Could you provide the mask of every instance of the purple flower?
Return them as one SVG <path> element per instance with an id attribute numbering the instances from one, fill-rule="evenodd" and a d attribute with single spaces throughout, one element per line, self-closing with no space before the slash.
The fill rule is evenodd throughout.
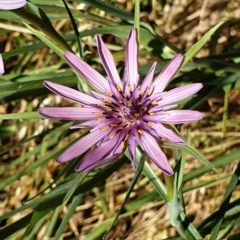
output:
<path id="1" fill-rule="evenodd" d="M 4 70 L 4 65 L 1 53 L 0 55 L 0 75 L 3 75 L 5 71 Z"/>
<path id="2" fill-rule="evenodd" d="M 0 0 L 0 9 L 3 10 L 12 10 L 20 8 L 26 5 L 27 3 L 27 1 L 25 0 Z"/>
<path id="3" fill-rule="evenodd" d="M 98 52 L 107 75 L 106 79 L 85 62 L 70 52 L 65 52 L 64 56 L 69 65 L 88 81 L 88 83 L 95 89 L 86 94 L 78 91 L 58 84 L 46 81 L 44 85 L 54 93 L 74 102 L 79 103 L 81 107 L 45 107 L 39 109 L 39 113 L 43 116 L 49 118 L 67 120 L 76 120 L 81 122 L 77 125 L 72 127 L 72 129 L 81 128 L 91 128 L 91 132 L 78 140 L 58 157 L 58 163 L 64 163 L 81 155 L 94 146 L 92 150 L 87 152 L 76 167 L 76 171 L 89 171 L 97 167 L 107 163 L 118 157 L 127 148 L 130 154 L 133 167 L 135 167 L 136 146 L 140 146 L 154 163 L 168 175 L 172 175 L 173 171 L 169 164 L 165 155 L 159 146 L 159 140 L 166 140 L 172 143 L 184 144 L 184 140 L 174 131 L 164 124 L 174 124 L 189 123 L 200 119 L 203 117 L 200 112 L 191 110 L 173 110 L 176 106 L 177 102 L 191 96 L 197 92 L 202 88 L 202 83 L 197 83 L 180 87 L 167 91 L 164 90 L 180 67 L 184 57 L 180 54 L 176 55 L 158 75 L 154 79 L 154 71 L 157 63 L 154 63 L 145 78 L 141 81 L 138 72 L 138 45 L 136 35 L 136 30 L 132 29 L 129 35 L 126 45 L 126 54 L 125 59 L 126 65 L 122 82 L 115 66 L 113 57 L 108 49 L 103 42 L 100 36 L 97 37 Z"/>

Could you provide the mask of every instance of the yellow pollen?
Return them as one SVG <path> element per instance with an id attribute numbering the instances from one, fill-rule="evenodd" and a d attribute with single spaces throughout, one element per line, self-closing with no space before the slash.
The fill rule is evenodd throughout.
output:
<path id="1" fill-rule="evenodd" d="M 112 117 L 117 118 L 118 118 L 118 115 L 117 114 L 113 114 Z"/>
<path id="2" fill-rule="evenodd" d="M 93 114 L 98 115 L 103 115 L 103 112 L 99 111 L 94 111 Z"/>
<path id="3" fill-rule="evenodd" d="M 104 131 L 108 129 L 110 127 L 107 125 L 102 127 L 101 126 L 101 131 Z"/>
<path id="4" fill-rule="evenodd" d="M 103 117 L 99 117 L 101 118 L 97 118 L 97 121 L 103 121 L 107 118 Z"/>
<path id="5" fill-rule="evenodd" d="M 105 105 L 104 103 L 98 103 L 97 106 L 102 107 L 106 106 Z"/>
<path id="6" fill-rule="evenodd" d="M 105 95 L 112 97 L 113 96 L 111 92 L 107 91 L 105 91 Z"/>
<path id="7" fill-rule="evenodd" d="M 122 100 L 118 100 L 118 103 L 121 104 L 124 102 Z"/>
<path id="8" fill-rule="evenodd" d="M 142 106 L 142 102 L 138 102 L 137 104 L 138 106 Z"/>
<path id="9" fill-rule="evenodd" d="M 109 138 L 113 138 L 116 134 L 116 132 L 112 132 L 109 134 Z"/>
<path id="10" fill-rule="evenodd" d="M 121 87 L 119 87 L 121 86 L 117 84 L 117 89 L 120 93 L 122 91 Z"/>
<path id="11" fill-rule="evenodd" d="M 149 114 L 150 116 L 154 116 L 156 114 L 154 112 L 150 112 Z"/>
<path id="12" fill-rule="evenodd" d="M 109 125 L 112 127 L 117 127 L 118 125 L 119 124 L 115 124 L 113 123 Z"/>
<path id="13" fill-rule="evenodd" d="M 132 101 L 130 100 L 128 100 L 127 103 L 128 106 L 132 106 Z"/>
<path id="14" fill-rule="evenodd" d="M 130 92 L 132 91 L 132 89 L 130 85 L 127 86 L 127 87 Z"/>
<path id="15" fill-rule="evenodd" d="M 138 89 L 138 95 L 142 95 L 142 93 L 141 89 Z"/>
<path id="16" fill-rule="evenodd" d="M 135 113 L 134 115 L 135 117 L 139 117 L 141 115 L 139 113 Z"/>
<path id="17" fill-rule="evenodd" d="M 106 103 L 111 104 L 112 102 L 112 101 L 108 99 L 106 99 L 102 100 Z"/>
<path id="18" fill-rule="evenodd" d="M 104 106 L 105 110 L 106 110 L 111 112 L 112 110 L 112 108 L 106 106 L 105 108 Z"/>
<path id="19" fill-rule="evenodd" d="M 117 126 L 119 127 L 116 129 L 121 130 L 123 129 L 123 126 L 119 125 L 121 126 Z"/>
<path id="20" fill-rule="evenodd" d="M 158 105 L 158 102 L 155 100 L 154 100 L 150 103 L 153 105 Z"/>
<path id="21" fill-rule="evenodd" d="M 123 140 L 122 139 L 121 146 L 123 148 L 125 148 L 126 142 L 129 136 L 129 134 L 127 134 Z"/>
<path id="22" fill-rule="evenodd" d="M 147 124 L 150 128 L 152 126 L 150 122 L 147 122 Z"/>
<path id="23" fill-rule="evenodd" d="M 147 90 L 147 95 L 149 96 L 151 93 L 151 89 L 149 87 Z"/>
<path id="24" fill-rule="evenodd" d="M 143 133 L 141 129 L 139 129 L 137 130 L 140 135 L 144 134 Z"/>

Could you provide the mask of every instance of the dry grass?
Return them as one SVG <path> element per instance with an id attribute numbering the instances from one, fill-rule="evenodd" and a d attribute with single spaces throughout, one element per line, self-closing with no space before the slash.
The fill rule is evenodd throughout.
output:
<path id="1" fill-rule="evenodd" d="M 221 33 L 216 46 L 207 46 L 197 55 L 202 57 L 208 55 L 210 51 L 218 52 L 223 49 L 227 49 L 231 43 L 239 40 L 240 36 L 239 27 L 240 1 L 214 0 L 183 0 L 167 1 L 163 7 L 157 0 L 142 1 L 141 20 L 153 26 L 161 37 L 183 51 L 187 49 L 203 36 L 206 31 L 223 19 L 229 19 L 229 23 Z M 63 239 L 84 239 L 84 235 L 102 223 L 108 218 L 112 217 L 120 207 L 134 173 L 128 164 L 117 172 L 113 173 L 104 186 L 87 194 L 71 219 Z M 160 201 L 154 201 L 141 207 L 122 214 L 116 226 L 110 232 L 106 239 L 121 240 L 152 240 L 167 239 L 176 234 L 175 230 L 170 224 L 165 203 Z M 197 124 L 182 127 L 182 133 L 186 134 L 186 129 L 191 129 L 188 140 L 210 160 L 239 147 L 240 143 L 239 125 L 234 124 L 226 126 L 225 133 L 221 124 L 224 102 L 224 95 L 217 95 L 208 100 L 208 105 L 202 107 L 208 119 L 218 119 L 218 124 L 213 125 Z M 218 209 L 229 180 L 229 175 L 235 170 L 235 164 L 226 167 L 219 172 L 206 175 L 189 182 L 184 186 L 186 190 L 201 183 L 226 176 L 222 181 L 207 185 L 190 192 L 186 191 L 184 198 L 187 214 L 194 224 L 197 224 Z M 51 181 L 59 166 L 54 161 L 50 161 L 46 169 L 40 170 L 37 175 L 27 175 L 8 187 L 1 193 L 0 214 L 4 214 L 22 205 L 28 199 L 41 192 L 47 184 Z M 240 89 L 230 91 L 229 98 L 230 102 L 228 113 L 229 123 L 240 117 Z M 144 194 L 152 192 L 154 188 L 143 176 L 132 193 L 128 202 L 130 203 Z M 36 144 L 34 139 L 29 143 L 24 145 L 22 149 L 14 150 L 8 155 L 3 155 L 3 163 L 9 162 L 17 156 L 24 154 Z M 13 102 L 0 108 L 2 113 L 20 106 L 18 112 L 26 109 L 26 104 L 23 100 L 17 103 Z M 186 173 L 199 166 L 199 162 L 188 156 L 186 167 Z M 117 3 L 119 7 L 133 11 L 134 6 L 132 1 L 118 0 Z M 35 60 L 37 69 L 43 65 L 45 52 L 41 52 Z M 11 137 L 1 141 L 3 146 L 10 146 L 19 140 Z M 11 49 L 11 40 L 16 37 L 16 32 L 6 40 L 6 49 Z M 240 193 L 239 188 L 234 193 L 232 199 L 239 197 Z M 37 239 L 43 239 L 44 230 L 38 233 Z M 12 172 L 4 173 L 5 177 L 9 176 Z M 21 216 L 15 216 L 11 221 L 15 220 Z M 33 156 L 29 161 L 35 161 Z M 68 210 L 63 208 L 63 214 Z M 148 1 L 152 3 L 145 6 Z M 66 27 L 64 24 L 58 27 Z"/>

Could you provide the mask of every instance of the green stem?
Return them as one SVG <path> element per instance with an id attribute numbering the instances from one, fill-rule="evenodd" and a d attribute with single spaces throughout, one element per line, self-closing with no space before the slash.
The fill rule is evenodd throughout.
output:
<path id="1" fill-rule="evenodd" d="M 165 182 L 166 182 L 167 194 L 167 199 L 169 203 L 173 198 L 174 190 L 173 177 L 171 176 L 167 176 L 169 175 L 164 174 Z"/>
<path id="2" fill-rule="evenodd" d="M 174 183 L 174 178 L 173 176 L 169 176 L 165 174 L 164 174 L 167 190 L 167 201 L 170 221 L 172 225 L 176 229 L 180 236 L 186 239 L 186 237 L 184 229 L 180 220 L 180 215 L 183 210 L 183 208 L 181 204 L 180 204 L 178 200 L 178 196 L 175 182 Z"/>
<path id="3" fill-rule="evenodd" d="M 137 29 L 138 38 L 137 38 L 139 41 L 140 31 L 140 0 L 135 0 L 135 4 L 134 15 L 134 28 Z"/>

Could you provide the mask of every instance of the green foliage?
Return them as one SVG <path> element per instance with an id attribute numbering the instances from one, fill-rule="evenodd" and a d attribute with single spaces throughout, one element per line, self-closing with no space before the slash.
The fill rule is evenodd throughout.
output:
<path id="1" fill-rule="evenodd" d="M 163 179 L 158 170 L 154 170 L 147 161 L 143 161 L 142 153 L 137 152 L 137 161 L 138 167 L 135 174 L 128 183 L 129 187 L 118 209 L 112 212 L 106 206 L 110 193 L 106 193 L 109 181 L 113 181 L 113 173 L 117 172 L 124 176 L 125 167 L 130 168 L 128 152 L 111 164 L 87 174 L 77 173 L 73 170 L 80 158 L 60 166 L 55 164 L 56 157 L 77 138 L 86 133 L 82 130 L 77 134 L 69 129 L 74 123 L 42 120 L 36 109 L 42 105 L 55 105 L 59 103 L 42 84 L 45 79 L 84 90 L 86 84 L 83 79 L 76 76 L 63 60 L 63 52 L 67 49 L 78 53 L 101 72 L 103 71 L 91 42 L 85 39 L 91 39 L 95 35 L 113 36 L 108 43 L 113 50 L 115 59 L 119 62 L 124 61 L 123 51 L 127 34 L 134 24 L 139 30 L 140 56 L 148 56 L 160 62 L 157 72 L 161 70 L 167 59 L 176 53 L 184 51 L 159 35 L 156 29 L 147 22 L 141 21 L 141 5 L 135 7 L 135 15 L 127 9 L 119 8 L 114 1 L 87 0 L 63 2 L 56 0 L 30 0 L 25 8 L 13 11 L 0 11 L 0 19 L 4 26 L 4 34 L 13 34 L 19 30 L 19 35 L 8 50 L 2 53 L 7 73 L 0 77 L 1 122 L 0 133 L 1 142 L 0 149 L 1 166 L 0 171 L 1 200 L 8 201 L 21 189 L 27 193 L 13 206 L 7 208 L 0 217 L 0 239 L 35 239 L 38 234 L 47 239 L 63 239 L 74 216 L 79 212 L 78 207 L 84 204 L 87 198 L 96 194 L 93 207 L 97 212 L 101 210 L 101 219 L 85 233 L 84 239 L 99 239 L 114 230 L 119 220 L 140 210 L 144 207 L 154 203 L 168 204 L 171 215 L 171 224 L 178 230 L 171 239 L 231 239 L 238 239 L 240 222 L 239 167 L 240 145 L 239 134 L 239 113 L 229 117 L 230 106 L 229 97 L 232 90 L 239 90 L 240 83 L 239 78 L 239 52 L 223 50 L 219 53 L 212 51 L 205 57 L 197 58 L 196 54 L 209 44 L 216 41 L 216 32 L 224 29 L 224 22 L 219 23 L 210 29 L 193 45 L 186 51 L 184 64 L 171 85 L 182 85 L 198 81 L 202 82 L 205 88 L 194 98 L 182 103 L 181 107 L 206 111 L 207 104 L 218 95 L 223 95 L 223 115 L 212 119 L 209 113 L 195 128 L 191 126 L 186 136 L 189 143 L 182 146 L 163 142 L 162 147 L 166 150 L 171 150 L 174 154 L 175 175 L 173 179 Z M 192 223 L 188 213 L 186 196 L 197 193 L 200 189 L 217 188 L 222 186 L 221 197 L 218 201 L 217 208 L 210 212 L 205 219 Z M 143 60 L 139 72 L 144 75 L 149 67 Z M 31 182 L 31 189 L 25 190 L 24 178 Z M 84 8 L 77 10 L 78 5 L 84 4 Z M 66 27 L 56 30 L 62 23 Z M 220 130 L 220 135 L 216 133 L 215 128 Z M 138 196 L 130 197 L 136 191 Z M 143 7 L 150 3 L 144 1 Z M 167 187 L 164 183 L 169 180 Z M 8 40 L 4 39 L 7 46 Z"/>

